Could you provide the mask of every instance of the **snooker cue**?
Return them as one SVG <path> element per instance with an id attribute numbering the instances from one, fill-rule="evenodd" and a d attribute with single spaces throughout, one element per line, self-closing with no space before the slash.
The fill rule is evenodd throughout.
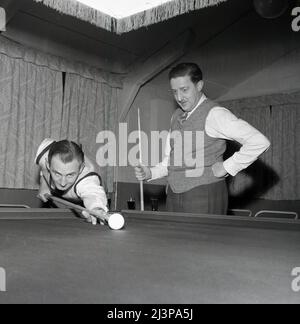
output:
<path id="1" fill-rule="evenodd" d="M 142 146 L 141 129 L 141 123 L 140 114 L 140 110 L 138 107 L 138 125 L 139 143 L 139 160 L 141 166 L 142 164 Z M 144 211 L 144 191 L 143 182 L 141 179 L 140 184 L 140 195 L 141 207 L 141 211 Z"/>
<path id="2" fill-rule="evenodd" d="M 60 203 L 70 208 L 71 209 L 76 210 L 82 212 L 84 211 L 89 213 L 90 215 L 95 217 L 101 221 L 104 222 L 108 223 L 109 216 L 108 215 L 103 217 L 103 218 L 101 217 L 97 214 L 92 211 L 90 211 L 87 209 L 83 207 L 60 198 L 52 196 L 53 195 L 46 194 L 45 196 L 48 200 L 52 200 L 54 202 Z"/>

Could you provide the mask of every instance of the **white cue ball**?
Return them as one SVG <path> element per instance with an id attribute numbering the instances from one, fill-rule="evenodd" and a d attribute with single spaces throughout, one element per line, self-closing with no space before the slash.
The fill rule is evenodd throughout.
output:
<path id="1" fill-rule="evenodd" d="M 115 230 L 119 230 L 123 228 L 125 224 L 125 222 L 124 217 L 120 214 L 116 213 L 111 215 L 110 216 L 108 220 L 108 224 L 111 229 Z"/>

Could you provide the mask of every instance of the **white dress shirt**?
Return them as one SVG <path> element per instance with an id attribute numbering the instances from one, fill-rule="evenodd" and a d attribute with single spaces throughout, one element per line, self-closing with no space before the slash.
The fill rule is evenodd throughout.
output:
<path id="1" fill-rule="evenodd" d="M 235 141 L 241 144 L 242 146 L 240 150 L 224 161 L 223 165 L 228 174 L 234 176 L 257 160 L 259 156 L 269 148 L 270 144 L 269 140 L 260 132 L 244 120 L 238 118 L 226 108 L 222 107 L 216 106 L 209 113 L 206 120 L 205 127 L 206 134 L 211 137 Z M 170 142 L 170 132 L 167 140 L 164 161 L 151 169 L 152 177 L 151 181 L 168 176 L 168 168 L 171 149 Z M 208 98 L 203 94 L 196 107 L 187 115 L 187 120 L 193 114 L 196 109 Z"/>

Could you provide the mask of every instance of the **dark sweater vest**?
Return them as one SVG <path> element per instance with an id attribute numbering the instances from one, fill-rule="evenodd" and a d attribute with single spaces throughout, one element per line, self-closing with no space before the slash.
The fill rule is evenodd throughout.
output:
<path id="1" fill-rule="evenodd" d="M 205 125 L 207 117 L 212 108 L 219 106 L 207 98 L 188 119 L 183 122 L 180 119 L 183 113 L 179 108 L 174 114 L 171 123 L 171 147 L 170 160 L 168 170 L 169 172 L 168 181 L 171 188 L 174 193 L 183 193 L 202 185 L 206 185 L 218 182 L 224 180 L 221 178 L 217 178 L 213 175 L 212 166 L 217 162 L 223 162 L 223 155 L 226 149 L 226 140 L 210 137 L 206 134 Z"/>

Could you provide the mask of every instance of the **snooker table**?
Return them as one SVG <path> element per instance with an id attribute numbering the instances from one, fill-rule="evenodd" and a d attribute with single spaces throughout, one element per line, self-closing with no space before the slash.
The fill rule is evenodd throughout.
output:
<path id="1" fill-rule="evenodd" d="M 0 209 L 0 267 L 6 270 L 6 292 L 0 292 L 0 303 L 33 303 L 37 304 L 56 303 L 142 304 L 191 304 L 214 303 L 300 303 L 300 293 L 292 290 L 292 270 L 296 267 L 300 267 L 300 222 L 296 220 L 257 219 L 249 217 L 183 214 L 156 212 L 122 211 L 126 221 L 126 227 L 120 231 L 112 231 L 106 226 L 92 226 L 75 217 L 69 209 Z"/>

